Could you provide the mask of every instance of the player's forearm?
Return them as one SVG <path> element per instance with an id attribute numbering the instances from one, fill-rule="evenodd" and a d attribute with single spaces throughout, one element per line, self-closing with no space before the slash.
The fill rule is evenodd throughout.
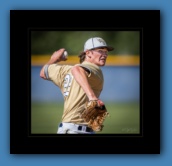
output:
<path id="1" fill-rule="evenodd" d="M 54 64 L 60 62 L 60 61 L 64 61 L 67 60 L 62 57 L 62 54 L 64 51 L 63 47 L 62 49 L 58 49 L 60 50 L 54 52 L 51 56 L 50 60 L 43 66 L 40 72 L 40 77 L 44 79 L 46 79 L 46 77 L 44 73 L 44 69 L 46 65 Z"/>
<path id="2" fill-rule="evenodd" d="M 71 71 L 74 77 L 77 82 L 82 88 L 86 94 L 89 100 L 97 100 L 97 98 L 95 94 L 90 86 L 85 72 L 84 69 L 78 66 L 74 66 L 72 69 L 72 71 Z"/>

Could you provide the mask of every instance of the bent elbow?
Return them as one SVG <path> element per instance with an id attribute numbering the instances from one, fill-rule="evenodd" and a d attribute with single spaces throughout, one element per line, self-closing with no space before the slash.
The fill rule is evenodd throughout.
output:
<path id="1" fill-rule="evenodd" d="M 46 79 L 44 74 L 44 70 L 41 70 L 40 72 L 40 76 L 42 79 Z"/>
<path id="2" fill-rule="evenodd" d="M 43 78 L 42 72 L 40 72 L 40 77 Z"/>

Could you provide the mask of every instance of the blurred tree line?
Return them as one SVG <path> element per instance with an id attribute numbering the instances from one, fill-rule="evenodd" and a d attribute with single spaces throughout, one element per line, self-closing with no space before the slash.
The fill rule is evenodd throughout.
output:
<path id="1" fill-rule="evenodd" d="M 92 37 L 100 37 L 104 39 L 106 41 L 107 45 L 112 46 L 115 48 L 112 52 L 109 52 L 109 55 L 113 54 L 114 55 L 140 55 L 140 32 L 138 31 L 31 31 L 31 54 L 34 55 L 38 55 L 51 54 L 56 50 L 61 49 L 59 48 L 64 48 L 68 51 L 69 55 L 77 55 L 81 52 L 83 51 L 86 40 Z"/>

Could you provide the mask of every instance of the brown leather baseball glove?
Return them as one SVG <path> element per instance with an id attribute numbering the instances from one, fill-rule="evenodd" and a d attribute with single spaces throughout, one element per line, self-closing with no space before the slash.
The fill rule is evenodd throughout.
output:
<path id="1" fill-rule="evenodd" d="M 103 124 L 105 119 L 109 114 L 106 109 L 105 105 L 101 106 L 99 105 L 98 100 L 90 100 L 90 101 L 86 103 L 85 108 L 86 109 L 82 112 L 81 117 L 82 118 L 87 122 L 88 122 L 88 127 L 92 128 L 95 131 L 102 131 L 102 130 L 104 126 Z"/>

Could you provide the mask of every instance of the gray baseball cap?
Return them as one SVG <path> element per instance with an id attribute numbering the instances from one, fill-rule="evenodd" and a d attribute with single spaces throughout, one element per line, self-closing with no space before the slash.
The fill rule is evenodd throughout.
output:
<path id="1" fill-rule="evenodd" d="M 114 48 L 110 46 L 107 46 L 106 42 L 101 38 L 99 37 L 95 37 L 88 39 L 85 43 L 84 48 L 84 52 L 87 50 L 95 49 L 96 48 L 101 48 L 102 47 L 107 48 L 108 51 L 110 51 L 114 50 Z"/>

